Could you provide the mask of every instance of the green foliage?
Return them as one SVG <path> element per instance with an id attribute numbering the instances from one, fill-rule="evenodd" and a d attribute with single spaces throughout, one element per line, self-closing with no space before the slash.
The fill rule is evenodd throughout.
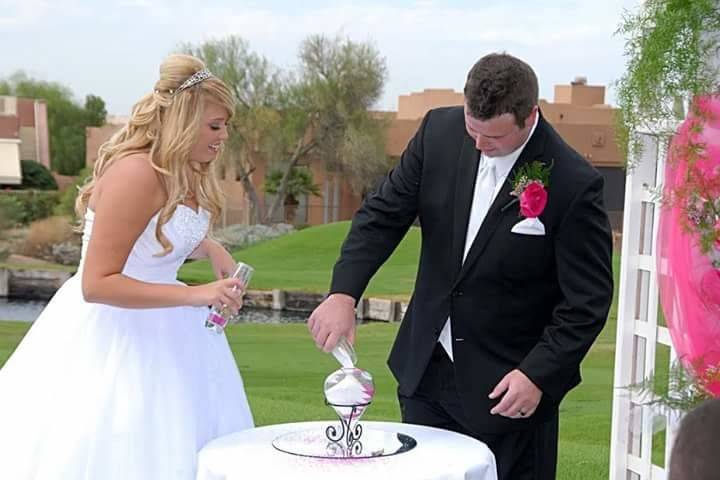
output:
<path id="1" fill-rule="evenodd" d="M 55 207 L 59 200 L 59 194 L 55 191 L 46 191 L 30 190 L 28 191 L 18 192 L 19 198 L 23 204 L 25 214 L 24 223 L 29 223 L 52 216 Z"/>
<path id="2" fill-rule="evenodd" d="M 238 36 L 232 35 L 221 39 L 207 41 L 196 47 L 190 44 L 182 45 L 179 50 L 202 59 L 210 70 L 225 82 L 232 91 L 237 100 L 235 115 L 231 121 L 228 138 L 223 156 L 220 160 L 224 166 L 233 168 L 237 179 L 241 180 L 247 193 L 253 222 L 263 220 L 265 216 L 262 205 L 250 176 L 255 169 L 257 158 L 263 156 L 272 158 L 271 152 L 278 144 L 282 136 L 279 127 L 282 108 L 280 98 L 284 80 L 279 70 L 264 57 L 251 51 L 246 41 Z"/>
<path id="3" fill-rule="evenodd" d="M 332 165 L 342 164 L 343 141 L 348 130 L 352 128 L 359 131 L 371 131 L 374 125 L 369 110 L 381 96 L 387 74 L 386 61 L 372 44 L 364 42 L 357 42 L 339 37 L 331 38 L 321 35 L 312 35 L 302 42 L 299 55 L 300 62 L 300 76 L 295 86 L 297 102 L 296 107 L 305 112 L 315 140 L 323 158 Z"/>
<path id="4" fill-rule="evenodd" d="M 292 168 L 288 183 L 284 193 L 287 200 L 291 201 L 295 200 L 299 197 L 310 194 L 321 197 L 318 185 L 314 184 L 312 174 L 307 168 Z M 266 176 L 264 184 L 264 189 L 267 193 L 278 194 L 284 172 L 280 170 L 273 170 Z"/>
<path id="5" fill-rule="evenodd" d="M 393 160 L 386 154 L 385 143 L 387 130 L 389 126 L 389 120 L 371 118 L 360 126 L 351 125 L 345 132 L 340 151 L 340 162 L 341 168 L 354 193 L 364 196 L 367 192 L 375 189 L 381 178 L 385 176 L 392 166 Z"/>
<path id="6" fill-rule="evenodd" d="M 703 137 L 704 129 L 711 129 L 710 121 L 713 116 L 708 97 L 698 97 L 703 101 L 692 102 L 693 116 L 685 122 L 673 140 L 670 161 L 681 165 L 684 170 L 683 181 L 666 188 L 662 197 L 663 204 L 679 209 L 681 213 L 678 219 L 680 225 L 688 234 L 692 235 L 699 245 L 701 253 L 708 256 L 716 268 L 720 268 L 720 259 L 713 254 L 716 245 L 720 244 L 720 199 L 718 195 L 720 188 L 720 170 L 716 173 L 706 171 L 702 164 L 712 160 L 714 154 Z"/>
<path id="7" fill-rule="evenodd" d="M 716 383 L 720 380 L 720 366 L 706 368 L 700 376 L 694 376 L 680 361 L 676 361 L 671 365 L 668 375 L 668 389 L 657 386 L 658 380 L 662 382 L 663 378 L 647 377 L 642 382 L 630 386 L 630 388 L 651 398 L 645 404 L 658 405 L 673 410 L 688 412 L 708 400 L 714 398 L 707 386 Z"/>
<path id="8" fill-rule="evenodd" d="M 625 14 L 618 32 L 626 37 L 625 54 L 628 59 L 627 71 L 619 81 L 617 95 L 621 113 L 618 119 L 618 143 L 628 153 L 639 154 L 640 144 L 632 138 L 632 133 L 643 128 L 656 131 L 657 125 L 684 117 L 684 102 L 696 95 L 717 90 L 717 74 L 706 61 L 718 45 L 716 33 L 720 30 L 720 11 L 715 0 L 646 0 L 635 14 Z"/>
<path id="9" fill-rule="evenodd" d="M 85 103 L 85 108 L 86 118 L 85 120 L 86 126 L 95 126 L 97 127 L 105 125 L 107 114 L 105 103 L 100 97 L 91 94 L 86 96 Z"/>
<path id="10" fill-rule="evenodd" d="M 38 162 L 29 160 L 21 160 L 22 181 L 21 188 L 24 189 L 51 190 L 57 190 L 58 186 L 56 181 L 49 170 L 45 166 Z"/>
<path id="11" fill-rule="evenodd" d="M 13 191 L 10 190 L 0 193 L 0 196 L 11 197 L 19 203 L 19 211 L 16 215 L 17 222 L 23 224 L 27 224 L 31 222 L 51 216 L 59 200 L 59 195 L 57 191 L 25 190 L 17 190 Z"/>
<path id="12" fill-rule="evenodd" d="M 540 161 L 534 161 L 524 165 L 518 169 L 513 180 L 513 188 L 512 195 L 519 196 L 528 184 L 534 181 L 539 181 L 547 188 L 549 185 L 550 173 L 553 165 L 547 165 Z"/>
<path id="13" fill-rule="evenodd" d="M 78 189 L 85 184 L 92 173 L 92 167 L 86 167 L 80 171 L 76 179 L 71 186 L 64 190 L 60 196 L 59 202 L 55 208 L 54 213 L 56 215 L 69 216 L 75 216 L 75 201 L 77 197 Z"/>
<path id="14" fill-rule="evenodd" d="M 12 228 L 21 223 L 24 216 L 24 212 L 22 204 L 17 198 L 9 194 L 0 191 L 0 235 L 8 229 Z"/>
<path id="15" fill-rule="evenodd" d="M 48 121 L 54 132 L 50 134 L 53 168 L 63 175 L 75 175 L 85 165 L 85 127 L 74 122 L 64 125 L 57 121 L 53 122 Z"/>
<path id="16" fill-rule="evenodd" d="M 85 99 L 88 110 L 74 101 L 72 91 L 59 83 L 32 79 L 22 72 L 17 72 L 6 80 L 0 81 L 0 89 L 5 90 L 5 94 L 37 99 L 45 101 L 47 106 L 49 139 L 52 169 L 63 175 L 76 175 L 85 165 L 85 128 L 89 126 L 100 125 L 104 122 L 105 110 L 104 102 L 98 97 L 90 95 Z"/>
<path id="17" fill-rule="evenodd" d="M 300 66 L 294 81 L 287 83 L 283 113 L 284 122 L 280 125 L 278 138 L 286 139 L 285 153 L 278 160 L 285 165 L 286 172 L 297 164 L 301 158 L 311 154 L 320 157 L 329 171 L 346 170 L 352 173 L 352 164 L 372 160 L 372 166 L 382 163 L 379 170 L 386 170 L 384 154 L 376 154 L 381 148 L 384 152 L 384 136 L 376 134 L 377 128 L 368 109 L 380 98 L 387 73 L 385 60 L 371 43 L 357 42 L 339 37 L 331 38 L 321 35 L 313 35 L 302 41 L 299 54 Z M 348 155 L 354 141 L 362 140 L 376 143 L 357 154 Z M 273 218 L 274 211 L 283 195 L 279 194 L 268 210 L 268 218 Z M 369 184 L 375 179 L 377 168 L 371 171 Z M 363 168 L 356 168 L 355 173 L 366 173 Z M 285 181 L 280 184 L 280 191 L 285 188 Z"/>
<path id="18" fill-rule="evenodd" d="M 369 108 L 380 98 L 387 73 L 385 60 L 371 44 L 313 34 L 303 41 L 298 54 L 299 65 L 296 71 L 283 72 L 261 56 L 250 51 L 247 42 L 236 36 L 206 42 L 199 46 L 184 45 L 182 51 L 201 57 L 210 69 L 230 86 L 238 100 L 238 109 L 233 119 L 225 157 L 236 169 L 238 178 L 243 180 L 258 221 L 269 221 L 285 197 L 286 181 L 278 183 L 276 199 L 264 213 L 251 181 L 245 181 L 255 168 L 256 159 L 261 158 L 287 173 L 308 155 L 316 155 L 324 161 L 330 170 L 345 170 L 351 175 L 364 175 L 352 185 L 359 191 L 388 169 L 388 162 L 384 155 L 384 135 L 380 134 L 379 121 L 370 115 Z"/>

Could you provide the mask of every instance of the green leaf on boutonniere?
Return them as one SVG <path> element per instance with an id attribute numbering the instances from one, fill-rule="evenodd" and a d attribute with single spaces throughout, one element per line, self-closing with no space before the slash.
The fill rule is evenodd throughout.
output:
<path id="1" fill-rule="evenodd" d="M 513 188 L 511 195 L 519 197 L 522 192 L 530 183 L 537 182 L 541 183 L 546 188 L 549 186 L 550 172 L 553 165 L 553 161 L 548 165 L 538 160 L 536 160 L 522 166 L 516 173 L 512 182 Z"/>

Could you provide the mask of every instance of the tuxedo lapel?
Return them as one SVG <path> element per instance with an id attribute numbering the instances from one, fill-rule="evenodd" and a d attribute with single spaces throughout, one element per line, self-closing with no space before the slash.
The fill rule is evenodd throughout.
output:
<path id="1" fill-rule="evenodd" d="M 460 270 L 462 262 L 469 219 L 478 169 L 479 164 L 480 152 L 476 149 L 473 141 L 468 135 L 464 135 L 464 140 L 458 161 L 453 213 L 453 232 L 452 255 L 456 275 Z"/>
<path id="2" fill-rule="evenodd" d="M 456 277 L 455 285 L 461 281 L 482 253 L 501 219 L 507 212 L 504 207 L 515 199 L 510 194 L 513 188 L 512 183 L 517 171 L 524 165 L 535 160 L 546 161 L 542 157 L 547 133 L 544 120 L 541 116 L 535 131 L 512 168 L 495 198 L 482 223 L 459 273 Z M 468 207 L 462 236 L 460 240 L 461 246 L 460 254 L 462 255 L 463 244 L 467 231 L 467 221 L 469 214 L 469 205 Z M 454 237 L 454 245 L 458 240 L 457 233 Z M 470 188 L 470 196 L 472 201 L 472 188 Z M 476 173 L 472 177 L 473 186 Z M 518 211 L 516 206 L 512 211 Z"/>

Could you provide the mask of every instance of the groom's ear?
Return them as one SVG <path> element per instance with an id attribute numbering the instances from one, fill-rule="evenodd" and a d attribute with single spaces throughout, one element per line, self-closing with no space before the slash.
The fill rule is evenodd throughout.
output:
<path id="1" fill-rule="evenodd" d="M 534 105 L 531 110 L 527 118 L 525 119 L 524 124 L 522 128 L 525 128 L 534 124 L 535 120 L 539 114 L 539 109 L 538 105 Z"/>
<path id="2" fill-rule="evenodd" d="M 534 105 L 531 111 L 531 121 L 534 123 L 537 118 L 538 118 L 540 114 L 539 107 L 538 105 Z"/>

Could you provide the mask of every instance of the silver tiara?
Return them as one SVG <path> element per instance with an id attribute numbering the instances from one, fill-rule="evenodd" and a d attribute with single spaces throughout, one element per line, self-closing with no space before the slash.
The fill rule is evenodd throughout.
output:
<path id="1" fill-rule="evenodd" d="M 198 71 L 185 80 L 172 94 L 176 95 L 184 90 L 188 89 L 195 85 L 200 83 L 205 80 L 213 76 L 211 72 L 207 69 L 203 69 Z"/>

